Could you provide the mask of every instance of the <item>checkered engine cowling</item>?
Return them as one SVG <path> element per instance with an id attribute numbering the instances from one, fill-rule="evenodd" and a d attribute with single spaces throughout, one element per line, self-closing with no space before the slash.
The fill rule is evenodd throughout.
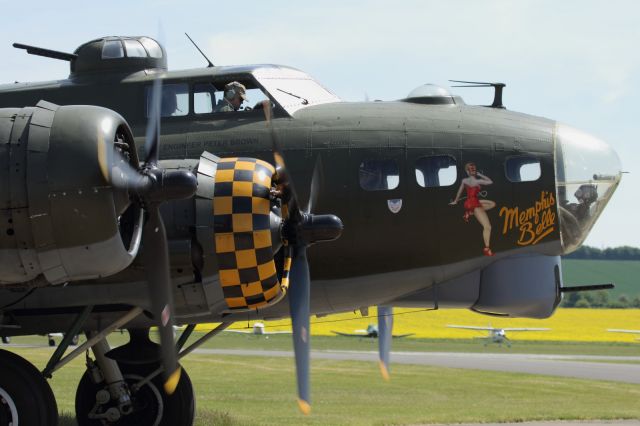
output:
<path id="1" fill-rule="evenodd" d="M 270 225 L 270 216 L 271 206 L 270 191 L 275 170 L 272 165 L 261 160 L 250 158 L 221 158 L 217 165 L 214 189 L 214 217 L 216 252 L 219 265 L 219 276 L 225 300 L 231 311 L 253 310 L 266 307 L 279 301 L 285 294 L 288 284 L 288 268 L 285 268 L 281 283 L 278 277 L 274 256 Z"/>

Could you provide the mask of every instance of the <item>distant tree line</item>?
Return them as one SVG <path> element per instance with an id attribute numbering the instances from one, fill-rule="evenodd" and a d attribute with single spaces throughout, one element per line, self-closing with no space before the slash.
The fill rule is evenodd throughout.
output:
<path id="1" fill-rule="evenodd" d="M 612 308 L 616 309 L 633 308 L 640 308 L 640 296 L 636 296 L 632 298 L 626 295 L 621 295 L 616 299 L 611 299 L 608 292 L 604 289 L 599 291 L 585 292 L 574 292 L 565 294 L 560 306 L 570 308 Z"/>
<path id="2" fill-rule="evenodd" d="M 568 293 L 564 295 L 563 300 L 560 306 L 564 307 L 583 308 L 640 308 L 640 295 L 634 297 L 630 297 L 626 295 L 621 295 L 616 299 L 611 299 L 609 293 L 604 291 Z M 581 246 L 577 251 L 563 257 L 569 259 L 610 260 L 640 260 L 640 248 L 628 246 L 624 246 L 612 248 L 600 249 L 588 246 Z"/>
<path id="3" fill-rule="evenodd" d="M 612 248 L 599 249 L 594 247 L 586 246 L 582 246 L 572 253 L 563 257 L 569 259 L 614 260 L 640 260 L 640 248 L 628 246 L 624 246 Z"/>

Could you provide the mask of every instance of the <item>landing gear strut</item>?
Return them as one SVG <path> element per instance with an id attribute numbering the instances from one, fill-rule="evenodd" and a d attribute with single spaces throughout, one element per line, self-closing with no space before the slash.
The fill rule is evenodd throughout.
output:
<path id="1" fill-rule="evenodd" d="M 152 426 L 160 425 L 191 426 L 194 420 L 195 410 L 194 394 L 190 378 L 183 369 L 180 381 L 174 393 L 169 396 L 164 392 L 162 375 L 158 375 L 141 386 L 134 386 L 161 366 L 158 355 L 160 347 L 148 339 L 148 331 L 130 331 L 131 341 L 123 347 L 115 349 L 112 353 L 118 360 L 117 362 L 103 356 L 108 348 L 93 347 L 97 362 L 88 359 L 88 369 L 81 378 L 76 394 L 76 416 L 79 426 L 94 426 L 106 424 L 121 425 Z M 124 406 L 122 397 L 113 397 L 119 393 L 118 386 L 125 390 L 128 404 Z M 123 382 L 116 383 L 117 377 L 122 377 Z"/>
<path id="2" fill-rule="evenodd" d="M 31 364 L 21 357 L 11 352 L 0 350 L 0 425 L 56 425 L 58 421 L 58 414 L 56 402 L 51 388 L 40 372 Z"/>

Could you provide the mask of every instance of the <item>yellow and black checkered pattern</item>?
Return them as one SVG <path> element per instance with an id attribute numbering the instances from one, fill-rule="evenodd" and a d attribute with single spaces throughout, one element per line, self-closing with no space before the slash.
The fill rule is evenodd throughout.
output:
<path id="1" fill-rule="evenodd" d="M 271 206 L 270 195 L 272 177 L 275 172 L 274 167 L 267 162 L 251 158 L 223 158 L 218 162 L 215 181 L 213 202 L 216 250 L 219 267 L 219 276 L 226 303 L 231 310 L 248 310 L 261 308 L 280 300 L 287 288 L 289 268 L 285 268 L 281 284 L 278 279 L 272 246 L 269 215 Z"/>

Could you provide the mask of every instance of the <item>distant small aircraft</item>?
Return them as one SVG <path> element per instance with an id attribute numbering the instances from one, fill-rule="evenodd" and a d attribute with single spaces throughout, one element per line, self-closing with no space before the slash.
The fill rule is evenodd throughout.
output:
<path id="1" fill-rule="evenodd" d="M 506 337 L 506 332 L 533 331 L 547 331 L 551 329 L 547 328 L 495 328 L 490 326 L 486 327 L 453 325 L 446 325 L 450 328 L 455 328 L 473 330 L 478 330 L 487 331 L 489 335 L 480 338 L 485 340 L 485 346 L 490 343 L 495 343 L 501 345 L 504 343 L 509 347 L 511 346 L 511 341 Z"/>
<path id="2" fill-rule="evenodd" d="M 54 338 L 54 337 L 58 337 L 62 338 L 64 337 L 64 333 L 49 333 L 45 336 L 47 336 L 48 344 L 51 347 L 56 346 L 56 342 Z M 79 340 L 79 336 L 75 335 L 72 339 L 70 343 L 71 345 L 76 346 L 78 345 Z"/>
<path id="3" fill-rule="evenodd" d="M 267 336 L 271 335 L 282 334 L 292 334 L 292 331 L 265 331 L 265 327 L 264 323 L 260 322 L 255 322 L 251 330 L 226 329 L 224 332 L 238 333 L 245 334 L 250 334 L 260 336 Z"/>
<path id="4" fill-rule="evenodd" d="M 354 330 L 354 333 L 346 333 L 332 330 L 332 333 L 342 336 L 351 337 L 358 337 L 375 338 L 379 338 L 379 331 L 378 326 L 371 324 L 367 326 L 367 329 L 362 329 Z M 397 335 L 392 335 L 393 338 L 401 338 L 410 336 L 415 334 L 413 333 L 409 333 L 405 334 Z"/>
<path id="5" fill-rule="evenodd" d="M 625 333 L 635 334 L 639 336 L 640 336 L 640 330 L 635 330 L 617 329 L 607 329 L 608 332 Z M 640 337 L 637 337 L 636 340 L 640 340 Z"/>

